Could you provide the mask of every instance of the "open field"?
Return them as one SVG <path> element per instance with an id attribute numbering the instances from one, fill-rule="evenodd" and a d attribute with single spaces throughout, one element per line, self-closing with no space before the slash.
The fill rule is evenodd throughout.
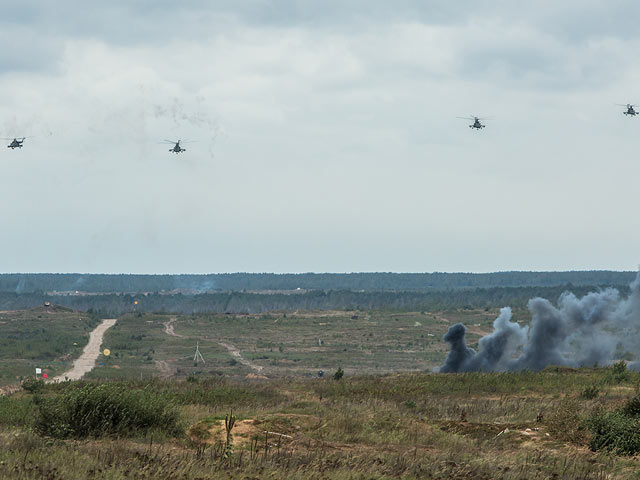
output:
<path id="1" fill-rule="evenodd" d="M 348 375 L 369 373 L 380 374 L 402 371 L 430 371 L 444 360 L 448 348 L 441 338 L 451 324 L 462 321 L 469 326 L 469 340 L 472 345 L 489 330 L 498 312 L 490 310 L 461 310 L 447 313 L 410 312 L 406 313 L 349 311 L 270 313 L 261 315 L 242 315 L 208 314 L 185 316 L 149 314 L 129 314 L 119 318 L 117 325 L 105 333 L 104 345 L 112 350 L 112 356 L 99 359 L 103 363 L 88 375 L 94 379 L 169 377 L 185 377 L 194 372 L 207 376 L 238 376 L 257 375 L 270 377 L 315 376 L 320 369 L 329 374 L 341 366 Z M 197 342 L 205 361 L 195 366 L 193 359 Z M 516 319 L 527 320 L 526 312 L 515 312 Z"/>
<path id="2" fill-rule="evenodd" d="M 531 478 L 596 479 L 637 478 L 638 458 L 591 452 L 587 446 L 589 434 L 579 425 L 593 410 L 617 408 L 635 393 L 639 377 L 635 372 L 616 382 L 610 369 L 548 369 L 539 373 L 501 374 L 400 374 L 381 376 L 345 376 L 342 380 L 320 379 L 225 380 L 220 377 L 190 381 L 125 382 L 126 392 L 144 391 L 177 407 L 184 433 L 168 434 L 155 430 L 123 437 L 90 437 L 84 441 L 47 438 L 32 432 L 38 406 L 91 383 L 48 385 L 34 395 L 24 392 L 0 399 L 0 477 L 9 479 L 162 478 L 236 479 L 291 478 L 303 479 L 396 478 L 524 479 Z M 231 449 L 225 449 L 224 417 L 232 410 L 236 416 Z M 594 398 L 583 398 L 585 389 L 596 385 L 600 393 Z"/>
<path id="3" fill-rule="evenodd" d="M 471 344 L 489 330 L 496 313 L 490 310 L 462 310 L 448 313 L 411 312 L 407 313 L 346 311 L 275 313 L 260 315 L 240 315 L 210 314 L 179 316 L 142 313 L 124 315 L 104 335 L 102 346 L 113 351 L 109 358 L 101 355 L 89 379 L 124 379 L 185 377 L 193 373 L 205 376 L 225 376 L 243 377 L 250 375 L 273 377 L 300 376 L 315 376 L 320 369 L 329 374 L 341 366 L 349 375 L 368 373 L 380 374 L 401 371 L 428 371 L 441 364 L 446 354 L 446 346 L 441 337 L 450 325 L 461 320 L 468 325 Z M 89 338 L 89 333 L 101 321 L 94 315 L 70 311 L 63 307 L 0 312 L 0 384 L 14 384 L 31 375 L 37 365 L 52 378 L 70 369 L 74 359 L 79 357 Z M 195 365 L 193 359 L 197 342 L 205 360 Z"/>

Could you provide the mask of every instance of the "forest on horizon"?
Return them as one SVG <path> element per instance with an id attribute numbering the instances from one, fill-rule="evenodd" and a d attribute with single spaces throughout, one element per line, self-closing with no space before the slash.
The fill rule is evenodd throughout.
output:
<path id="1" fill-rule="evenodd" d="M 193 293 L 243 291 L 333 290 L 370 291 L 427 291 L 440 290 L 508 287 L 513 288 L 524 287 L 590 286 L 599 287 L 627 285 L 636 277 L 637 272 L 597 271 L 536 272 L 514 272 L 488 273 L 394 273 L 385 272 L 375 273 L 313 273 L 291 274 L 256 273 L 233 273 L 198 275 L 192 274 L 170 275 L 47 273 L 16 273 L 0 274 L 0 292 L 10 292 L 19 294 L 45 292 L 128 293 L 132 294 L 141 293 L 170 292 Z"/>

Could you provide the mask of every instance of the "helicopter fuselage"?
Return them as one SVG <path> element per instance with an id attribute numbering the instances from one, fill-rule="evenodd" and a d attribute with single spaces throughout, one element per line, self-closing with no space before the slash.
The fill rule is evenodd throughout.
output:
<path id="1" fill-rule="evenodd" d="M 626 112 L 622 112 L 626 115 L 634 116 L 639 114 L 639 112 L 636 112 L 633 107 L 629 106 Z"/>
<path id="2" fill-rule="evenodd" d="M 18 148 L 22 148 L 23 146 L 24 139 L 22 140 L 13 139 L 13 141 L 6 147 L 9 148 L 13 149 Z"/>
<path id="3" fill-rule="evenodd" d="M 486 125 L 481 124 L 479 120 L 477 118 L 472 125 L 469 125 L 469 128 L 471 128 L 479 130 L 486 127 L 484 126 Z"/>

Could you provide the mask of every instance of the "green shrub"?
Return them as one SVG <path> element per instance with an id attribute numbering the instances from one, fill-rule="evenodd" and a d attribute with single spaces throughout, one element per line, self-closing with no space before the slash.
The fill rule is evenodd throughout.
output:
<path id="1" fill-rule="evenodd" d="M 600 392 L 599 388 L 595 385 L 591 385 L 591 386 L 586 387 L 583 391 L 581 395 L 582 398 L 587 399 L 593 399 L 597 398 Z"/>
<path id="2" fill-rule="evenodd" d="M 343 378 L 344 374 L 344 372 L 342 368 L 340 366 L 334 374 L 333 377 L 334 380 L 339 380 Z"/>
<path id="3" fill-rule="evenodd" d="M 590 417 L 587 423 L 588 427 L 592 434 L 589 445 L 592 450 L 604 450 L 620 454 L 634 455 L 640 451 L 640 419 L 625 415 L 620 411 L 616 411 L 593 415 Z"/>
<path id="4" fill-rule="evenodd" d="M 611 366 L 611 377 L 615 383 L 620 383 L 630 380 L 630 375 L 627 369 L 627 365 L 624 360 L 620 360 Z"/>
<path id="5" fill-rule="evenodd" d="M 72 388 L 55 397 L 43 399 L 37 410 L 34 428 L 40 434 L 58 438 L 76 438 L 110 436 L 120 436 L 129 437 L 143 434 L 152 429 L 156 429 L 173 436 L 182 432 L 177 409 L 164 397 L 156 394 L 149 389 L 131 390 L 125 385 L 105 383 L 105 384 L 86 384 L 79 388 Z"/>
<path id="6" fill-rule="evenodd" d="M 640 416 L 640 394 L 629 399 L 625 404 L 621 412 L 629 416 Z"/>
<path id="7" fill-rule="evenodd" d="M 23 381 L 21 385 L 24 390 L 30 393 L 36 393 L 41 391 L 44 387 L 44 382 L 42 379 L 38 379 L 30 377 Z"/>

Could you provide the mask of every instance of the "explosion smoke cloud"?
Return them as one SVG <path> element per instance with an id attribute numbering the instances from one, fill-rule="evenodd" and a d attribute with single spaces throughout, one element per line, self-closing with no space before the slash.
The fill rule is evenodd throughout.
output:
<path id="1" fill-rule="evenodd" d="M 609 288 L 588 294 L 580 298 L 569 292 L 562 294 L 556 307 L 548 299 L 534 298 L 529 301 L 528 308 L 531 313 L 530 326 L 521 326 L 512 320 L 512 310 L 508 307 L 503 308 L 493 324 L 493 332 L 480 339 L 477 352 L 466 345 L 465 337 L 466 329 L 462 323 L 451 326 L 443 338 L 450 344 L 450 353 L 439 371 L 445 373 L 454 372 L 540 370 L 549 365 L 556 365 L 576 367 L 597 364 L 606 365 L 628 353 L 640 359 L 640 273 L 632 283 L 629 296 L 623 299 L 617 289 Z M 640 360 L 629 366 L 640 367 Z"/>

